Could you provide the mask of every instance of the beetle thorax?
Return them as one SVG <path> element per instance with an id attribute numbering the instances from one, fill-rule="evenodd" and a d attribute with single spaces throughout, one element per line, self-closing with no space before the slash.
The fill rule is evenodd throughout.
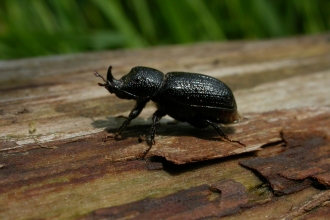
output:
<path id="1" fill-rule="evenodd" d="M 143 67 L 135 67 L 126 75 L 121 78 L 120 81 L 122 81 L 122 85 L 120 89 L 121 92 L 124 92 L 131 95 L 133 99 L 151 99 L 160 90 L 163 83 L 164 78 L 164 74 L 161 72 L 157 70 L 151 68 Z"/>

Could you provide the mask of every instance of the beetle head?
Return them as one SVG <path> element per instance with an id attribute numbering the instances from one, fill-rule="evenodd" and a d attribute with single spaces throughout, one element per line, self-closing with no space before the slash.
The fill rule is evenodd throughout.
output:
<path id="1" fill-rule="evenodd" d="M 126 75 L 124 75 L 121 79 L 117 80 L 114 78 L 111 72 L 111 65 L 108 70 L 107 77 L 107 81 L 100 75 L 96 72 L 94 72 L 95 76 L 102 78 L 105 83 L 98 83 L 99 86 L 104 86 L 110 93 L 114 93 L 118 97 L 122 99 L 134 99 L 136 100 L 141 99 L 145 100 L 149 99 L 155 95 L 160 89 L 163 82 L 164 77 L 163 73 L 155 69 L 144 67 L 139 66 L 132 68 L 130 72 Z"/>
<path id="2" fill-rule="evenodd" d="M 94 75 L 97 77 L 98 77 L 102 78 L 105 83 L 98 83 L 99 86 L 103 86 L 111 93 L 113 93 L 120 98 L 125 99 L 130 99 L 134 98 L 132 95 L 125 92 L 121 90 L 121 88 L 123 84 L 122 80 L 116 80 L 113 76 L 111 70 L 112 70 L 112 66 L 109 66 L 107 74 L 107 79 L 106 79 L 101 75 L 98 72 L 94 71 Z"/>

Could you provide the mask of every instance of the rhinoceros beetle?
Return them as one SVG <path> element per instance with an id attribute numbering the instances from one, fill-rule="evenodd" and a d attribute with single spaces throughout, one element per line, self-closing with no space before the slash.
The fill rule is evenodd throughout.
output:
<path id="1" fill-rule="evenodd" d="M 95 71 L 95 76 L 102 78 L 105 83 L 98 83 L 99 86 L 103 86 L 111 93 L 122 99 L 131 99 L 136 100 L 136 105 L 130 113 L 128 117 L 115 133 L 114 138 L 118 138 L 120 134 L 124 131 L 131 121 L 139 115 L 147 103 L 151 100 L 156 103 L 157 109 L 154 113 L 152 119 L 152 123 L 149 137 L 146 140 L 149 147 L 145 154 L 146 155 L 153 145 L 156 130 L 155 125 L 163 116 L 168 115 L 177 120 L 182 122 L 186 122 L 195 127 L 200 128 L 204 128 L 210 125 L 217 131 L 222 138 L 228 141 L 238 143 L 244 146 L 241 142 L 229 139 L 217 124 L 219 123 L 226 124 L 235 122 L 239 120 L 239 116 L 235 99 L 231 89 L 223 82 L 215 78 L 203 74 L 183 72 L 171 72 L 164 74 L 156 69 L 139 66 L 132 68 L 130 72 L 118 80 L 114 78 L 111 71 L 113 66 L 109 66 L 107 74 L 107 80 Z"/>

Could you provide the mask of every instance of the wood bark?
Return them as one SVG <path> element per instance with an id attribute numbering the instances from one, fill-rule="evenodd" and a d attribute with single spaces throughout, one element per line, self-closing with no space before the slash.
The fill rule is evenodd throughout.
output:
<path id="1" fill-rule="evenodd" d="M 260 41 L 214 43 L 203 43 L 181 46 L 171 46 L 137 50 L 124 50 L 35 58 L 0 62 L 0 219 L 63 219 L 136 218 L 191 219 L 206 218 L 263 219 L 324 218 L 329 215 L 330 137 L 330 34 Z M 93 76 L 94 69 L 104 75 L 109 65 L 113 66 L 114 77 L 119 78 L 127 73 L 133 66 L 146 66 L 155 68 L 163 72 L 180 71 L 203 73 L 220 79 L 232 88 L 243 120 L 239 123 L 222 127 L 230 138 L 240 140 L 246 147 L 222 141 L 212 128 L 199 130 L 181 122 L 175 122 L 169 117 L 163 118 L 157 126 L 156 143 L 147 155 L 148 160 L 140 158 L 148 145 L 138 141 L 140 135 L 148 134 L 155 106 L 150 102 L 138 118 L 132 121 L 120 140 L 102 141 L 104 137 L 116 131 L 123 121 L 122 116 L 127 116 L 134 105 L 134 101 L 118 99 L 96 84 L 100 79 Z"/>

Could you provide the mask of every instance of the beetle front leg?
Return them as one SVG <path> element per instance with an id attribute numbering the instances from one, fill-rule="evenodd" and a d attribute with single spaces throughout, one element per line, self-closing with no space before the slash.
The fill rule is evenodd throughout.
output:
<path id="1" fill-rule="evenodd" d="M 131 112 L 130 113 L 128 117 L 124 122 L 119 128 L 116 133 L 115 132 L 114 138 L 118 138 L 122 132 L 123 132 L 133 119 L 134 119 L 141 113 L 147 102 L 148 101 L 143 101 L 145 102 L 137 102 L 135 106 Z"/>
<path id="2" fill-rule="evenodd" d="M 247 146 L 239 141 L 229 139 L 228 137 L 221 129 L 217 124 L 211 121 L 207 120 L 205 120 L 205 122 L 213 127 L 219 134 L 222 138 L 230 142 L 234 142 L 239 144 L 245 147 Z"/>

